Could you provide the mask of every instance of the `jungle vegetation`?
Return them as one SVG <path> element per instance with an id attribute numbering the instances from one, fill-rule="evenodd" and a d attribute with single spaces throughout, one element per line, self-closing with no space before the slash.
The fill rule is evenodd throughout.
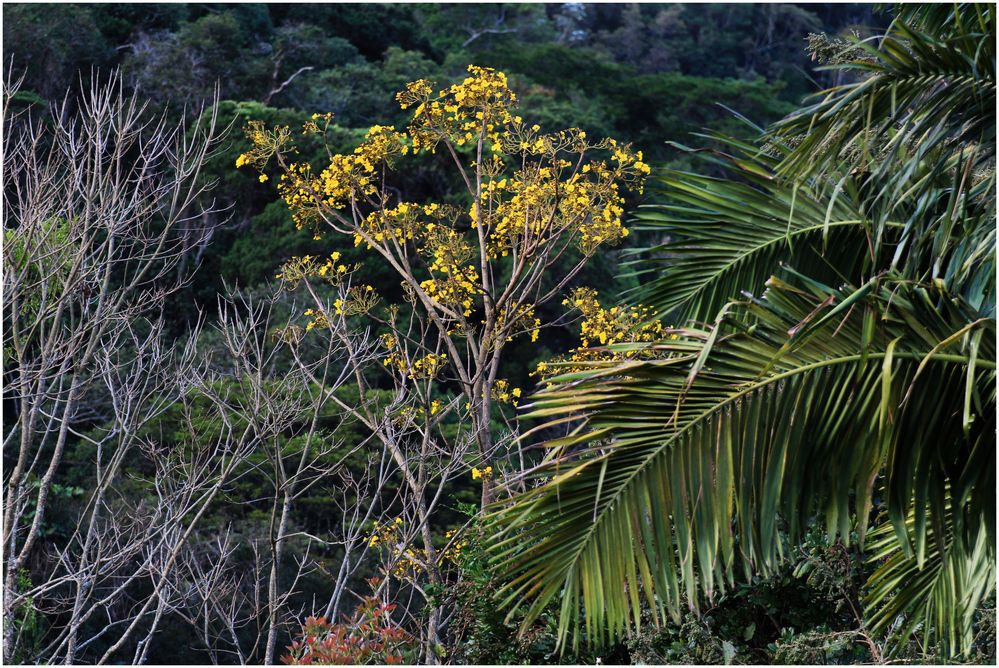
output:
<path id="1" fill-rule="evenodd" d="M 15 663 L 995 663 L 995 9 L 994 5 L 168 4 L 4 5 L 3 661 Z"/>

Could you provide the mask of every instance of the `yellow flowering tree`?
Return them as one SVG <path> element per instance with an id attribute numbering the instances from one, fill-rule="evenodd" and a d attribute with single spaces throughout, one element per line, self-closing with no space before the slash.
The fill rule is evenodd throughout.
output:
<path id="1" fill-rule="evenodd" d="M 261 170 L 273 159 L 280 167 L 279 190 L 299 227 L 311 229 L 318 238 L 327 233 L 347 236 L 397 272 L 411 307 L 392 304 L 376 315 L 377 295 L 367 286 L 353 287 L 332 306 L 336 315 L 365 313 L 391 331 L 382 337 L 383 365 L 398 389 L 413 397 L 429 421 L 438 423 L 454 411 L 465 411 L 475 440 L 474 466 L 482 471 L 493 463 L 497 450 L 489 427 L 497 402 L 515 404 L 522 391 L 498 377 L 504 346 L 520 335 L 536 340 L 544 324 L 537 315 L 539 306 L 559 296 L 599 248 L 619 243 L 628 233 L 622 222 L 624 188 L 640 192 L 649 169 L 638 152 L 609 138 L 593 142 L 577 127 L 548 133 L 517 116 L 517 99 L 503 72 L 470 65 L 466 79 L 443 89 L 426 80 L 414 81 L 396 96 L 401 106 L 412 114 L 405 132 L 388 126 L 373 126 L 352 154 L 331 155 L 324 166 L 295 161 L 294 135 L 287 127 L 268 129 L 253 123 L 246 129 L 254 149 L 238 158 L 237 165 Z M 391 186 L 393 172 L 404 161 L 425 153 L 444 155 L 463 185 L 462 204 L 403 201 Z M 331 259 L 295 258 L 282 271 L 282 279 L 307 282 L 356 271 Z M 310 318 L 307 329 L 329 326 L 329 311 L 313 292 L 318 304 L 303 315 Z M 442 403 L 434 381 L 448 381 L 460 388 L 461 400 Z M 324 133 L 332 121 L 330 115 L 316 115 L 302 132 Z M 482 504 L 492 499 L 492 480 L 483 476 Z M 559 268 L 556 280 L 548 271 Z"/>

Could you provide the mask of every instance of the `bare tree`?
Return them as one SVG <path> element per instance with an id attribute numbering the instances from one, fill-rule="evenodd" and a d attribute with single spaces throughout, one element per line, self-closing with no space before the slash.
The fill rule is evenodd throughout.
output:
<path id="1" fill-rule="evenodd" d="M 143 434 L 143 428 L 189 388 L 195 357 L 192 349 L 168 350 L 163 343 L 162 306 L 186 281 L 176 270 L 189 244 L 188 222 L 202 215 L 206 186 L 200 178 L 201 168 L 219 134 L 214 113 L 202 114 L 193 126 L 149 116 L 135 96 L 124 95 L 119 75 L 113 74 L 44 115 L 31 109 L 16 114 L 9 105 L 20 84 L 9 76 L 4 85 L 4 245 L 4 399 L 13 416 L 4 423 L 3 450 L 5 459 L 3 513 L 3 658 L 10 662 L 18 646 L 17 617 L 29 607 L 47 611 L 52 627 L 34 660 L 72 662 L 86 645 L 98 640 L 79 636 L 85 623 L 99 613 L 128 611 L 108 622 L 99 633 L 108 648 L 98 660 L 104 662 L 135 637 L 140 627 L 153 630 L 171 593 L 171 574 L 183 544 L 242 454 L 220 444 L 195 453 L 164 452 Z M 94 452 L 93 488 L 87 492 L 67 541 L 49 542 L 42 537 L 66 466 L 67 443 L 87 442 Z M 142 456 L 153 470 L 147 482 L 160 504 L 132 506 L 118 491 L 124 460 Z M 142 578 L 154 592 L 142 606 L 128 606 L 128 591 Z"/>
<path id="2" fill-rule="evenodd" d="M 450 482 L 467 471 L 466 459 L 475 450 L 477 441 L 472 419 L 455 411 L 461 397 L 437 399 L 437 375 L 433 366 L 434 353 L 422 344 L 423 337 L 431 335 L 434 326 L 412 311 L 404 322 L 393 320 L 384 320 L 372 312 L 378 300 L 368 286 L 353 281 L 358 269 L 332 263 L 321 279 L 306 260 L 295 259 L 281 268 L 285 286 L 303 289 L 313 307 L 305 311 L 315 316 L 309 340 L 317 340 L 329 350 L 339 349 L 345 353 L 337 366 L 357 391 L 358 401 L 351 404 L 336 396 L 336 386 L 315 370 L 328 368 L 329 357 L 324 357 L 321 366 L 310 363 L 294 348 L 296 362 L 338 409 L 362 425 L 390 459 L 402 482 L 397 502 L 388 504 L 399 509 L 395 519 L 387 525 L 378 523 L 383 518 L 377 514 L 374 533 L 358 534 L 357 526 L 370 527 L 371 513 L 358 525 L 357 509 L 344 513 L 345 529 L 341 541 L 346 554 L 327 613 L 338 612 L 346 573 L 359 562 L 352 561 L 352 549 L 360 543 L 361 555 L 381 537 L 383 578 L 377 592 L 388 602 L 392 580 L 420 596 L 420 602 L 403 608 L 403 613 L 422 635 L 425 660 L 435 664 L 442 610 L 433 608 L 425 625 L 420 618 L 425 603 L 430 600 L 421 583 L 442 586 L 441 556 L 434 544 L 432 519 Z M 391 389 L 380 391 L 372 379 L 372 371 L 385 372 L 385 337 L 375 338 L 370 331 L 377 325 L 386 325 L 394 332 L 407 331 L 411 350 L 395 350 L 402 368 L 388 374 Z M 355 488 L 371 487 L 372 481 L 350 481 Z M 378 488 L 387 463 L 379 461 Z M 413 372 L 423 362 L 423 372 Z"/>
<path id="3" fill-rule="evenodd" d="M 194 398 L 201 403 L 201 424 L 209 414 L 254 442 L 254 458 L 243 462 L 244 473 L 252 477 L 252 501 L 229 495 L 225 502 L 230 508 L 243 503 L 270 512 L 262 534 L 243 543 L 253 551 L 252 563 L 234 561 L 229 533 L 209 535 L 204 541 L 187 543 L 179 576 L 188 595 L 168 602 L 167 609 L 195 627 L 213 662 L 232 657 L 241 662 L 273 664 L 278 654 L 278 638 L 296 626 L 306 614 L 337 615 L 358 569 L 377 567 L 379 559 L 391 571 L 403 549 L 382 553 L 371 540 L 372 528 L 384 524 L 388 508 L 405 514 L 408 495 L 387 489 L 399 466 L 373 430 L 361 425 L 362 438 L 347 447 L 342 430 L 356 427 L 356 412 L 340 410 L 338 392 L 355 381 L 355 372 L 378 360 L 368 334 L 349 329 L 346 317 L 329 324 L 336 335 L 303 343 L 300 328 L 277 319 L 275 312 L 286 293 L 258 295 L 233 290 L 221 301 L 216 322 L 200 346 Z M 298 500 L 318 486 L 333 501 L 329 512 L 339 518 L 340 530 L 328 535 L 315 535 L 294 519 Z M 296 603 L 302 578 L 318 569 L 329 575 L 333 586 L 328 602 Z M 330 569 L 321 554 L 338 553 L 339 564 Z M 219 436 L 202 428 L 199 439 L 211 442 Z"/>
<path id="4" fill-rule="evenodd" d="M 310 364 L 292 367 L 290 371 L 277 360 L 298 342 L 287 323 L 275 327 L 273 310 L 278 294 L 264 300 L 254 300 L 244 294 L 233 294 L 220 302 L 217 328 L 223 343 L 225 372 L 240 390 L 227 398 L 212 396 L 219 409 L 250 425 L 259 436 L 266 462 L 259 470 L 270 486 L 270 518 L 263 552 L 266 556 L 266 595 L 260 624 L 264 664 L 274 664 L 278 631 L 298 618 L 301 611 L 289 612 L 287 603 L 295 593 L 295 585 L 305 569 L 306 560 L 300 561 L 290 586 L 282 587 L 282 572 L 286 565 L 287 547 L 293 531 L 292 511 L 296 500 L 318 483 L 327 481 L 342 471 L 353 454 L 367 446 L 367 438 L 352 448 L 343 448 L 337 433 L 350 415 L 337 411 L 334 418 L 323 419 L 333 394 L 352 378 L 345 347 L 330 345 Z M 375 358 L 372 352 L 363 350 L 363 341 L 350 346 L 356 364 L 364 365 Z M 306 539 L 306 549 L 317 538 L 296 532 Z M 249 654 L 255 654 L 256 644 Z"/>
<path id="5" fill-rule="evenodd" d="M 148 117 L 136 98 L 124 95 L 117 74 L 44 116 L 9 111 L 18 82 L 8 82 L 4 91 L 4 323 L 5 399 L 17 418 L 5 424 L 4 524 L 4 659 L 49 662 L 146 660 L 165 619 L 180 617 L 197 628 L 212 661 L 276 661 L 279 635 L 309 612 L 341 613 L 359 569 L 379 568 L 409 589 L 421 591 L 419 572 L 440 583 L 429 521 L 448 481 L 461 470 L 462 447 L 444 446 L 436 420 L 417 419 L 416 403 L 429 395 L 404 382 L 388 393 L 373 390 L 365 379 L 372 362 L 381 367 L 378 339 L 346 315 L 328 321 L 325 334 L 303 345 L 300 328 L 274 320 L 275 296 L 260 300 L 235 291 L 222 300 L 214 327 L 195 326 L 180 345 L 167 345 L 162 307 L 185 284 L 187 256 L 201 248 L 215 211 L 201 206 L 206 194 L 200 170 L 218 134 L 213 113 L 199 114 L 193 127 Z M 233 484 L 250 474 L 267 482 L 253 503 L 269 505 L 270 519 L 265 536 L 251 541 L 253 567 L 247 571 L 234 561 L 231 533 L 203 526 L 205 517 L 226 504 L 247 503 L 232 496 Z M 294 522 L 295 502 L 317 485 L 330 486 L 340 529 L 318 537 Z M 53 506 L 65 489 L 68 463 L 87 465 L 74 476 L 88 482 L 65 538 L 46 538 Z M 330 597 L 307 608 L 296 602 L 301 578 L 318 567 L 330 573 Z M 391 508 L 398 540 L 387 550 L 372 540 L 372 527 L 385 526 Z M 346 449 L 337 434 L 348 420 L 366 436 Z M 39 638 L 28 638 L 27 616 L 44 615 L 49 628 Z M 347 406 L 337 392 L 348 383 L 358 388 L 360 403 Z M 335 550 L 341 560 L 331 568 L 312 555 Z M 165 438 L 157 430 L 166 419 L 181 433 Z M 343 300 L 353 293 L 346 282 L 338 293 Z M 401 489 L 388 484 L 397 475 L 405 481 Z M 387 576 L 380 590 L 387 598 L 391 584 Z M 367 467 L 346 465 L 359 455 Z M 415 540 L 424 544 L 418 555 L 409 547 Z"/>

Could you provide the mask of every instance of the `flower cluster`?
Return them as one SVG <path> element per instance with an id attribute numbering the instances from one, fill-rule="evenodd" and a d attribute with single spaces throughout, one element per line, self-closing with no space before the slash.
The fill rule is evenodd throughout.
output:
<path id="1" fill-rule="evenodd" d="M 334 301 L 334 310 L 338 315 L 351 316 L 364 315 L 371 311 L 379 300 L 379 296 L 372 286 L 366 285 L 351 286 L 347 291 L 345 296 Z"/>
<path id="2" fill-rule="evenodd" d="M 308 308 L 304 313 L 304 315 L 312 318 L 307 324 L 305 330 L 307 332 L 315 328 L 326 329 L 330 329 L 333 325 L 328 313 L 320 309 L 316 309 Z"/>
<path id="3" fill-rule="evenodd" d="M 359 269 L 358 265 L 351 266 L 340 262 L 342 255 L 338 252 L 334 252 L 324 261 L 318 256 L 307 255 L 302 257 L 294 256 L 282 265 L 280 273 L 275 276 L 291 288 L 296 287 L 301 280 L 308 278 L 320 278 L 334 285 L 338 284 L 351 273 Z"/>
<path id="4" fill-rule="evenodd" d="M 402 109 L 415 107 L 409 129 L 414 151 L 427 150 L 433 152 L 442 140 L 461 146 L 483 135 L 489 139 L 495 151 L 501 146 L 501 129 L 512 122 L 520 122 L 520 117 L 513 117 L 510 110 L 516 105 L 516 95 L 509 89 L 506 75 L 493 69 L 471 65 L 468 69 L 470 76 L 433 96 L 435 86 L 432 82 L 421 80 L 408 84 L 405 90 L 396 95 Z"/>
<path id="5" fill-rule="evenodd" d="M 410 361 L 406 353 L 399 344 L 398 338 L 391 334 L 382 334 L 381 343 L 387 349 L 388 353 L 383 359 L 383 365 L 388 368 L 392 368 L 413 380 L 436 378 L 447 364 L 447 354 L 429 353 Z"/>
<path id="6" fill-rule="evenodd" d="M 491 466 L 487 466 L 483 469 L 473 468 L 471 473 L 473 480 L 486 479 L 491 478 L 493 472 L 493 468 Z"/>
<path id="7" fill-rule="evenodd" d="M 418 215 L 421 211 L 421 206 L 401 201 L 396 207 L 388 209 L 380 208 L 370 213 L 363 221 L 361 229 L 376 242 L 380 243 L 390 239 L 402 244 L 408 241 L 414 241 L 422 231 L 422 226 L 418 220 Z M 354 236 L 355 246 L 359 246 L 364 240 L 364 236 L 358 231 Z"/>
<path id="8" fill-rule="evenodd" d="M 505 306 L 496 313 L 494 335 L 498 337 L 502 336 L 506 342 L 512 341 L 515 336 L 522 333 L 529 334 L 531 341 L 536 342 L 540 333 L 541 321 L 535 315 L 534 307 L 527 305 L 522 305 L 513 309 Z"/>
<path id="9" fill-rule="evenodd" d="M 325 133 L 329 128 L 332 122 L 333 116 L 332 112 L 323 114 L 316 113 L 311 116 L 311 119 L 304 124 L 302 134 L 307 136 L 312 134 Z M 322 121 L 323 127 L 321 128 L 317 122 L 318 121 Z"/>
<path id="10" fill-rule="evenodd" d="M 402 518 L 397 517 L 394 521 L 385 523 L 376 523 L 368 542 L 370 547 L 382 549 L 386 552 L 390 566 L 390 573 L 397 577 L 403 577 L 413 572 L 417 572 L 425 568 L 426 558 L 426 552 L 422 548 L 404 547 L 406 542 L 403 535 L 404 525 Z"/>
<path id="11" fill-rule="evenodd" d="M 412 115 L 404 133 L 390 126 L 374 125 L 354 151 L 331 156 L 322 166 L 284 159 L 294 151 L 280 151 L 288 136 L 287 128 L 268 133 L 257 123 L 246 130 L 254 149 L 240 158 L 240 166 L 252 164 L 261 168 L 276 152 L 283 172 L 278 189 L 299 228 L 310 226 L 319 239 L 320 223 L 373 252 L 400 276 L 406 305 L 388 305 L 387 323 L 391 333 L 383 336 L 383 365 L 396 385 L 439 378 L 450 363 L 458 377 L 475 376 L 474 368 L 521 334 L 539 340 L 542 304 L 554 294 L 541 287 L 548 271 L 558 268 L 568 282 L 599 249 L 620 243 L 629 233 L 622 220 L 627 190 L 640 193 L 650 170 L 640 151 L 611 139 L 593 140 L 580 128 L 548 131 L 517 116 L 517 98 L 503 72 L 471 65 L 464 80 L 444 88 L 425 80 L 412 81 L 396 98 Z M 307 256 L 286 262 L 279 277 L 292 288 L 306 278 L 329 282 L 338 288 L 338 299 L 305 313 L 312 318 L 304 331 L 330 326 L 332 319 L 371 313 L 379 299 L 370 286 L 351 286 L 352 269 L 333 254 L 329 259 Z M 594 295 L 578 293 L 573 297 L 584 314 L 580 349 L 565 363 L 579 364 L 615 353 L 588 351 L 590 345 L 651 340 L 662 334 L 661 326 L 642 309 L 601 309 Z M 414 201 L 392 186 L 389 172 L 409 154 L 443 151 L 465 190 L 448 196 L 449 203 Z M 476 429 L 488 428 L 488 408 L 494 404 L 518 405 L 522 391 L 499 379 L 482 392 L 463 389 L 468 413 Z M 411 424 L 448 410 L 428 381 L 414 404 L 396 411 L 393 418 Z M 302 130 L 307 134 L 324 132 L 332 117 L 316 115 Z M 476 479 L 490 477 L 492 470 L 476 472 Z"/>
<path id="12" fill-rule="evenodd" d="M 426 227 L 427 239 L 424 249 L 430 261 L 429 268 L 432 278 L 421 282 L 420 286 L 428 296 L 441 304 L 458 308 L 465 317 L 471 315 L 475 297 L 482 292 L 478 272 L 468 263 L 473 256 L 472 246 L 457 232 L 451 228 L 431 223 Z"/>
<path id="13" fill-rule="evenodd" d="M 591 288 L 577 288 L 562 304 L 580 310 L 584 317 L 580 327 L 580 341 L 582 347 L 589 347 L 594 340 L 604 345 L 622 342 L 651 342 L 662 338 L 664 328 L 661 322 L 655 319 L 655 311 L 649 307 L 643 306 L 603 308 L 598 300 L 597 291 Z"/>
<path id="14" fill-rule="evenodd" d="M 244 129 L 244 133 L 251 145 L 250 151 L 239 155 L 236 160 L 236 167 L 253 166 L 260 172 L 260 181 L 265 182 L 267 178 L 263 171 L 270 159 L 280 151 L 291 139 L 290 129 L 286 126 L 279 126 L 267 131 L 262 121 L 250 121 Z"/>
<path id="15" fill-rule="evenodd" d="M 446 532 L 445 538 L 448 540 L 448 544 L 442 552 L 440 556 L 442 561 L 445 560 L 455 564 L 459 563 L 463 549 L 469 546 L 470 542 L 466 538 L 462 537 L 455 539 L 456 530 L 453 529 Z"/>
<path id="16" fill-rule="evenodd" d="M 503 379 L 498 379 L 493 384 L 491 392 L 492 399 L 498 402 L 510 404 L 514 406 L 518 405 L 522 392 L 521 388 L 511 388 L 507 380 Z"/>
<path id="17" fill-rule="evenodd" d="M 397 370 L 400 374 L 407 375 L 409 367 L 408 359 L 405 353 L 402 349 L 397 347 L 395 337 L 389 334 L 382 335 L 382 344 L 387 348 L 389 352 L 382 360 L 385 367 Z"/>
<path id="18" fill-rule="evenodd" d="M 404 520 L 400 517 L 396 517 L 393 521 L 383 524 L 376 522 L 373 532 L 369 539 L 369 546 L 374 547 L 380 544 L 392 543 L 397 542 L 399 529 L 404 525 Z"/>
<path id="19" fill-rule="evenodd" d="M 480 262 L 513 256 L 518 262 L 547 254 L 557 257 L 571 244 L 589 258 L 602 246 L 617 244 L 629 233 L 622 223 L 624 203 L 622 186 L 640 192 L 650 170 L 641 153 L 610 138 L 593 143 L 582 129 L 574 128 L 545 133 L 538 124 L 527 125 L 514 112 L 518 102 L 503 72 L 471 65 L 465 80 L 440 90 L 426 79 L 413 82 L 396 96 L 402 108 L 413 110 L 406 134 L 390 126 L 374 125 L 353 153 L 333 155 L 321 171 L 303 163 L 287 164 L 278 187 L 298 226 L 314 226 L 325 220 L 352 228 L 355 245 L 378 246 L 382 254 L 423 258 L 428 276 L 414 278 L 444 320 L 471 316 L 487 292 Z M 443 141 L 457 162 L 462 162 L 454 148 L 479 141 L 490 151 L 473 163 L 474 180 L 462 171 L 473 198 L 470 207 L 398 201 L 385 185 L 385 170 L 411 151 L 434 151 Z M 253 164 L 261 168 L 289 139 L 287 127 L 268 132 L 256 121 L 245 129 L 254 149 L 240 157 L 238 165 Z M 504 304 L 497 313 L 537 339 L 540 323 L 529 304 L 516 307 L 516 313 L 503 313 Z M 501 345 L 513 334 L 500 323 L 488 345 Z M 283 274 L 289 282 L 311 275 L 308 269 L 289 266 Z M 318 118 L 329 125 L 330 116 L 315 116 L 305 130 L 319 132 Z M 345 272 L 341 265 L 328 267 L 328 272 Z M 415 283 L 405 287 L 413 299 Z"/>
<path id="20" fill-rule="evenodd" d="M 409 370 L 409 375 L 413 380 L 422 379 L 428 379 L 437 377 L 447 363 L 447 354 L 442 354 L 429 353 L 421 357 L 414 359 Z"/>
<path id="21" fill-rule="evenodd" d="M 568 358 L 539 363 L 531 375 L 547 378 L 559 373 L 565 373 L 585 369 L 590 361 L 614 361 L 655 356 L 656 352 L 641 348 L 623 351 L 589 347 L 610 345 L 620 343 L 651 343 L 665 339 L 677 339 L 676 334 L 672 334 L 656 317 L 656 312 L 651 308 L 643 305 L 605 308 L 599 303 L 597 291 L 591 288 L 577 288 L 563 301 L 564 305 L 580 311 L 583 316 L 580 326 L 580 347 L 572 351 Z"/>
<path id="22" fill-rule="evenodd" d="M 392 126 L 375 126 L 369 129 L 363 142 L 351 154 L 331 156 L 329 165 L 316 177 L 310 164 L 292 163 L 281 177 L 279 192 L 291 210 L 293 218 L 299 228 L 316 223 L 319 218 L 319 207 L 324 206 L 333 209 L 340 209 L 360 201 L 374 202 L 370 199 L 378 194 L 378 171 L 392 164 L 396 157 L 406 154 L 409 149 L 403 134 L 396 132 Z"/>
<path id="23" fill-rule="evenodd" d="M 522 166 L 507 175 L 499 171 L 483 184 L 479 205 L 470 212 L 473 228 L 483 225 L 488 231 L 488 252 L 490 259 L 505 257 L 513 252 L 532 253 L 564 235 L 570 236 L 585 255 L 593 255 L 602 244 L 615 245 L 629 233 L 622 223 L 624 199 L 620 191 L 620 183 L 639 191 L 649 168 L 641 159 L 641 152 L 632 152 L 629 146 L 619 146 L 613 139 L 594 144 L 587 143 L 585 131 L 569 129 L 541 136 L 528 135 L 519 141 L 511 141 L 509 148 L 516 148 L 522 156 Z M 584 156 L 593 149 L 614 150 L 613 163 L 601 160 L 584 161 Z M 519 126 L 509 132 L 511 138 L 521 137 Z M 530 155 L 540 156 L 538 160 L 527 160 Z"/>

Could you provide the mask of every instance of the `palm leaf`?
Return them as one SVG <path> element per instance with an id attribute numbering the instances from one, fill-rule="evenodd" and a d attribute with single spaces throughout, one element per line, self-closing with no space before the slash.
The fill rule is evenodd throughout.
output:
<path id="1" fill-rule="evenodd" d="M 657 359 L 624 363 L 592 362 L 585 370 L 552 379 L 553 389 L 537 394 L 532 415 L 547 420 L 539 429 L 571 429 L 554 442 L 534 488 L 495 508 L 489 518 L 498 534 L 493 554 L 508 583 L 500 590 L 505 604 L 533 618 L 554 601 L 561 603 L 560 636 L 563 643 L 616 641 L 638 625 L 643 606 L 658 610 L 657 623 L 730 587 L 737 577 L 769 572 L 783 559 L 781 535 L 797 536 L 820 517 L 830 536 L 848 540 L 854 516 L 863 542 L 877 479 L 882 478 L 884 524 L 873 533 L 872 558 L 879 562 L 867 600 L 870 625 L 879 633 L 900 624 L 904 635 L 917 628 L 951 654 L 967 649 L 972 610 L 995 586 L 995 135 L 995 7 L 956 5 L 948 10 L 907 10 L 877 46 L 861 45 L 871 56 L 848 64 L 864 78 L 832 90 L 770 131 L 765 150 L 728 140 L 723 153 L 701 153 L 729 171 L 727 180 L 671 171 L 664 178 L 668 204 L 640 212 L 641 225 L 666 237 L 636 267 L 646 298 L 679 322 L 696 321 L 650 349 Z M 770 276 L 780 263 L 792 264 L 778 278 Z M 696 324 L 719 313 L 712 328 Z M 748 291 L 745 302 L 727 301 Z"/>
<path id="2" fill-rule="evenodd" d="M 943 543 L 937 543 L 933 528 L 927 530 L 930 541 L 929 552 L 920 558 L 899 548 L 898 535 L 890 524 L 881 525 L 872 532 L 868 559 L 879 566 L 870 578 L 865 599 L 870 633 L 890 635 L 903 641 L 895 644 L 895 650 L 901 649 L 909 637 L 920 633 L 924 647 L 932 647 L 938 643 L 943 646 L 945 654 L 953 654 L 971 645 L 974 616 L 984 598 L 992 591 L 996 576 L 994 543 L 990 548 L 990 535 L 982 522 L 975 523 L 971 536 L 960 537 L 954 531 L 950 521 L 943 523 L 947 532 Z M 915 518 L 910 514 L 905 527 L 910 539 L 914 538 Z"/>
<path id="3" fill-rule="evenodd" d="M 955 147 L 970 144 L 982 146 L 981 162 L 994 158 L 996 91 L 995 68 L 995 6 L 957 8 L 962 19 L 938 27 L 898 20 L 876 46 L 868 41 L 857 45 L 871 57 L 833 66 L 866 75 L 859 80 L 822 92 L 817 101 L 774 125 L 772 135 L 795 142 L 796 146 L 779 168 L 782 174 L 814 174 L 840 170 L 845 159 L 850 169 L 864 172 L 890 161 L 878 154 L 918 144 L 926 151 L 943 146 Z"/>
<path id="4" fill-rule="evenodd" d="M 666 319 L 675 322 L 712 319 L 723 305 L 743 291 L 759 293 L 775 267 L 788 263 L 820 280 L 864 282 L 872 266 L 881 266 L 887 258 L 873 258 L 867 250 L 872 227 L 857 203 L 856 183 L 849 176 L 829 188 L 823 183 L 795 186 L 777 178 L 774 169 L 779 160 L 762 153 L 760 149 L 717 134 L 711 138 L 731 149 L 731 153 L 706 152 L 707 158 L 727 171 L 726 178 L 716 178 L 695 173 L 667 170 L 659 179 L 667 204 L 643 206 L 635 216 L 636 229 L 666 238 L 666 243 L 634 251 L 640 258 L 630 263 L 639 286 L 633 299 L 655 307 Z"/>
<path id="5" fill-rule="evenodd" d="M 919 503 L 928 507 L 911 540 L 899 541 L 906 554 L 917 554 L 935 523 L 986 512 L 994 502 L 990 489 L 961 478 L 961 469 L 982 442 L 994 437 L 995 322 L 984 318 L 955 338 L 968 321 L 968 310 L 949 303 L 935 308 L 931 290 L 875 282 L 857 290 L 839 291 L 797 276 L 792 283 L 772 279 L 764 298 L 743 303 L 720 326 L 729 331 L 715 340 L 706 364 L 690 383 L 690 374 L 713 333 L 686 329 L 681 339 L 656 345 L 662 360 L 611 365 L 594 364 L 592 370 L 555 380 L 555 388 L 537 395 L 534 414 L 557 421 L 568 415 L 586 416 L 566 441 L 550 443 L 559 454 L 543 471 L 546 483 L 496 509 L 489 517 L 500 537 L 492 549 L 508 581 L 502 592 L 506 606 L 525 608 L 531 620 L 549 603 L 560 599 L 562 641 L 614 642 L 640 623 L 642 603 L 659 610 L 659 620 L 704 596 L 711 599 L 740 577 L 769 572 L 782 560 L 780 531 L 797 537 L 817 513 L 823 515 L 830 534 L 849 541 L 851 512 L 866 518 L 875 477 L 889 459 L 898 463 L 885 469 L 889 516 L 902 523 Z M 963 395 L 970 367 L 973 400 L 968 436 L 962 436 Z M 946 513 L 942 490 L 961 485 L 961 505 Z M 968 340 L 980 330 L 978 364 L 971 366 Z M 755 321 L 753 328 L 739 332 L 739 322 Z"/>

